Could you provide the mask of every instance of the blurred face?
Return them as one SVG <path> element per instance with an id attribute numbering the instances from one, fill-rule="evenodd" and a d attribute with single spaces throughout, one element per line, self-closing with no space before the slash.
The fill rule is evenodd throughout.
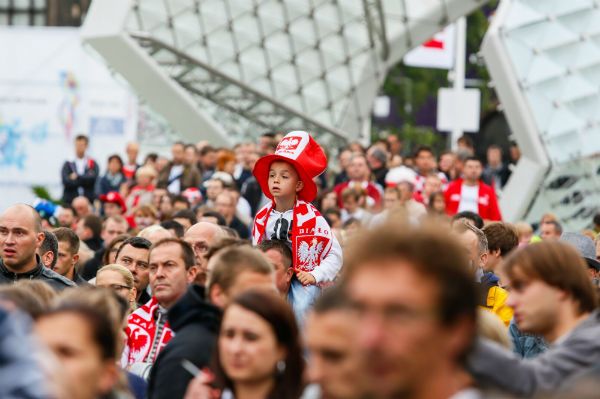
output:
<path id="1" fill-rule="evenodd" d="M 214 179 L 216 180 L 210 180 L 206 183 L 207 193 L 207 198 L 212 201 L 215 201 L 218 195 L 222 193 L 224 188 L 223 183 L 219 180 Z"/>
<path id="2" fill-rule="evenodd" d="M 465 162 L 463 170 L 463 176 L 465 180 L 473 182 L 478 180 L 481 176 L 482 172 L 482 164 L 478 161 L 473 160 L 469 160 Z"/>
<path id="3" fill-rule="evenodd" d="M 396 191 L 386 191 L 384 194 L 384 209 L 388 209 L 392 208 L 399 203 L 399 193 Z"/>
<path id="4" fill-rule="evenodd" d="M 61 209 L 58 215 L 58 221 L 61 227 L 66 227 L 71 228 L 73 225 L 75 221 L 75 216 L 72 210 L 70 209 Z"/>
<path id="5" fill-rule="evenodd" d="M 442 183 L 440 179 L 436 176 L 428 176 L 425 181 L 424 183 L 424 187 L 423 191 L 427 194 L 429 195 L 435 192 L 441 191 L 442 187 Z"/>
<path id="6" fill-rule="evenodd" d="M 184 239 L 187 243 L 191 245 L 194 251 L 196 264 L 199 268 L 200 272 L 207 273 L 206 259 L 205 257 L 209 249 L 214 243 L 217 237 L 217 234 L 220 228 L 214 225 L 206 223 L 197 223 L 191 227 L 185 232 Z"/>
<path id="7" fill-rule="evenodd" d="M 172 146 L 172 159 L 173 163 L 178 164 L 179 164 L 183 163 L 184 159 L 184 155 L 185 149 L 184 151 L 184 146 L 179 144 L 176 144 Z"/>
<path id="8" fill-rule="evenodd" d="M 149 281 L 149 266 L 148 262 L 149 258 L 149 250 L 142 248 L 136 248 L 128 244 L 121 249 L 115 263 L 125 266 L 132 274 L 134 278 L 134 285 L 139 295 L 144 290 L 145 290 Z"/>
<path id="9" fill-rule="evenodd" d="M 285 264 L 283 255 L 279 251 L 274 249 L 270 249 L 264 253 L 268 260 L 273 264 L 275 271 L 275 282 L 278 292 L 283 295 L 287 295 L 290 285 L 293 274 L 293 270 L 289 264 Z"/>
<path id="10" fill-rule="evenodd" d="M 126 148 L 126 152 L 128 159 L 130 163 L 135 163 L 137 159 L 139 152 L 139 147 L 137 143 L 129 143 Z"/>
<path id="11" fill-rule="evenodd" d="M 567 296 L 564 292 L 555 287 L 548 285 L 542 281 L 529 278 L 523 274 L 517 265 L 512 279 L 508 276 L 503 279 L 511 290 L 506 304 L 514 309 L 514 318 L 520 330 L 527 333 L 539 334 L 547 338 L 549 338 L 558 322 L 558 315 L 557 310 L 561 302 Z"/>
<path id="12" fill-rule="evenodd" d="M 134 219 L 137 227 L 141 229 L 143 229 L 150 226 L 155 224 L 157 222 L 156 221 L 155 217 L 149 214 L 145 214 L 144 212 L 136 212 Z"/>
<path id="13" fill-rule="evenodd" d="M 597 240 L 595 244 L 596 254 L 596 260 L 599 260 L 600 262 L 600 240 Z"/>
<path id="14" fill-rule="evenodd" d="M 76 140 L 75 143 L 75 151 L 76 155 L 78 158 L 82 158 L 85 154 L 88 145 L 86 140 L 80 139 L 82 140 Z"/>
<path id="15" fill-rule="evenodd" d="M 73 271 L 74 267 L 77 262 L 79 256 L 76 252 L 75 254 L 71 253 L 71 247 L 68 242 L 64 241 L 58 241 L 58 258 L 56 264 L 53 269 L 57 273 L 68 278 L 72 278 Z"/>
<path id="16" fill-rule="evenodd" d="M 472 267 L 481 267 L 485 266 L 487 259 L 487 253 L 479 255 L 479 242 L 477 236 L 474 232 L 468 230 L 458 236 L 459 240 L 463 246 L 470 261 Z"/>
<path id="17" fill-rule="evenodd" d="M 339 157 L 340 166 L 342 169 L 346 169 L 349 166 L 350 160 L 352 156 L 352 152 L 347 150 L 341 153 Z"/>
<path id="18" fill-rule="evenodd" d="M 166 308 L 170 308 L 185 292 L 188 286 L 194 279 L 197 269 L 195 265 L 186 271 L 185 263 L 182 257 L 182 250 L 179 244 L 173 243 L 169 243 L 158 246 L 150 252 L 149 274 L 150 284 L 154 295 L 160 304 Z"/>
<path id="19" fill-rule="evenodd" d="M 221 193 L 217 198 L 215 204 L 215 210 L 221 214 L 224 218 L 228 220 L 232 218 L 235 214 L 236 208 L 235 203 L 233 198 L 230 194 L 226 193 Z"/>
<path id="20" fill-rule="evenodd" d="M 434 197 L 434 200 L 432 205 L 434 210 L 441 213 L 444 213 L 446 208 L 444 196 L 438 195 Z"/>
<path id="21" fill-rule="evenodd" d="M 420 174 L 424 175 L 434 170 L 436 165 L 435 164 L 435 157 L 431 152 L 427 151 L 420 151 L 418 155 L 415 158 L 415 164 Z"/>
<path id="22" fill-rule="evenodd" d="M 561 237 L 554 225 L 550 223 L 543 223 L 540 228 L 540 235 L 543 240 L 557 240 Z"/>
<path id="23" fill-rule="evenodd" d="M 36 322 L 35 332 L 40 340 L 56 357 L 61 367 L 61 373 L 65 374 L 67 397 L 75 399 L 94 399 L 108 393 L 116 382 L 117 376 L 115 359 L 102 359 L 100 348 L 93 338 L 91 329 L 85 320 L 77 314 L 65 312 L 43 317 Z"/>
<path id="24" fill-rule="evenodd" d="M 293 166 L 285 162 L 277 161 L 271 164 L 269 172 L 268 183 L 270 193 L 275 199 L 280 198 L 287 198 L 294 197 L 298 191 L 300 191 L 304 184 L 299 180 L 298 174 Z"/>
<path id="25" fill-rule="evenodd" d="M 449 153 L 445 154 L 444 154 L 440 157 L 439 166 L 440 170 L 445 171 L 449 171 L 454 165 L 454 155 Z"/>
<path id="26" fill-rule="evenodd" d="M 138 186 L 142 187 L 146 187 L 152 184 L 154 178 L 152 175 L 145 173 L 138 173 L 136 177 Z"/>
<path id="27" fill-rule="evenodd" d="M 398 138 L 397 136 L 391 135 L 393 136 L 388 136 L 387 141 L 390 146 L 390 151 L 394 154 L 399 154 L 401 149 L 401 143 Z"/>
<path id="28" fill-rule="evenodd" d="M 341 310 L 332 310 L 322 314 L 310 313 L 307 319 L 306 326 L 306 345 L 310 355 L 307 370 L 308 378 L 311 383 L 318 384 L 321 388 L 323 399 L 345 399 L 356 398 L 360 395 L 356 388 L 357 382 L 361 380 L 362 372 L 360 365 L 359 353 L 356 349 L 356 320 L 352 312 Z"/>
<path id="29" fill-rule="evenodd" d="M 410 397 L 412 393 L 427 384 L 432 367 L 443 357 L 453 356 L 450 352 L 450 341 L 452 334 L 447 327 L 441 326 L 436 312 L 439 287 L 436 282 L 416 272 L 411 264 L 400 259 L 390 259 L 363 265 L 348 281 L 348 292 L 358 319 L 354 326 L 357 336 L 357 348 L 361 357 L 363 372 L 368 382 L 367 391 L 375 397 L 389 398 L 398 397 Z"/>
<path id="30" fill-rule="evenodd" d="M 496 148 L 489 148 L 487 151 L 487 158 L 488 164 L 494 165 L 498 165 L 501 163 L 502 159 L 502 154 L 500 150 Z"/>
<path id="31" fill-rule="evenodd" d="M 80 219 L 90 214 L 90 205 L 89 201 L 85 198 L 81 197 L 78 197 L 73 200 L 72 205 Z"/>
<path id="32" fill-rule="evenodd" d="M 190 146 L 185 149 L 184 154 L 184 162 L 186 165 L 190 165 L 195 164 L 197 160 L 196 157 L 196 150 L 195 148 Z"/>
<path id="33" fill-rule="evenodd" d="M 221 329 L 218 340 L 219 360 L 227 376 L 235 383 L 255 384 L 274 378 L 277 361 L 285 359 L 285 350 L 278 344 L 274 331 L 267 322 L 256 314 L 237 305 L 231 305 L 224 314 Z"/>
<path id="34" fill-rule="evenodd" d="M 365 157 L 357 156 L 352 159 L 349 164 L 348 169 L 348 177 L 352 180 L 360 181 L 367 180 L 369 176 L 370 172 Z"/>
<path id="35" fill-rule="evenodd" d="M 19 271 L 27 271 L 33 268 L 35 264 L 37 250 L 41 244 L 44 238 L 44 234 L 40 232 L 35 231 L 34 217 L 29 209 L 18 207 L 11 207 L 4 212 L 0 218 L 0 252 L 3 263 L 12 270 Z"/>
<path id="36" fill-rule="evenodd" d="M 409 184 L 405 182 L 402 182 L 398 184 L 398 190 L 400 193 L 400 200 L 401 202 L 405 202 L 411 200 L 413 196 L 413 192 L 412 189 Z"/>
<path id="37" fill-rule="evenodd" d="M 321 206 L 321 210 L 325 210 L 331 208 L 333 208 L 337 206 L 337 196 L 336 192 L 332 191 L 324 196 L 322 202 Z"/>
<path id="38" fill-rule="evenodd" d="M 202 163 L 204 167 L 210 169 L 214 169 L 215 166 L 217 161 L 217 153 L 215 152 L 209 152 L 204 155 L 202 159 Z"/>
<path id="39" fill-rule="evenodd" d="M 107 202 L 103 204 L 104 213 L 106 217 L 114 216 L 123 214 L 122 209 L 119 205 L 109 202 Z"/>
<path id="40" fill-rule="evenodd" d="M 107 219 L 102 230 L 101 237 L 106 245 L 118 236 L 127 233 L 128 227 L 127 222 L 118 222 L 112 219 Z"/>
<path id="41" fill-rule="evenodd" d="M 166 189 L 156 188 L 152 194 L 152 204 L 156 209 L 160 208 L 163 197 L 168 196 L 168 193 Z"/>
<path id="42" fill-rule="evenodd" d="M 114 290 L 117 294 L 122 297 L 128 301 L 128 303 L 133 303 L 136 299 L 136 290 L 134 286 L 130 286 L 126 283 L 125 279 L 121 274 L 116 271 L 112 270 L 105 270 L 98 273 L 96 277 L 96 286 L 110 289 Z"/>
<path id="43" fill-rule="evenodd" d="M 121 168 L 121 163 L 116 158 L 112 158 L 109 162 L 107 167 L 110 173 L 113 174 L 120 172 Z"/>

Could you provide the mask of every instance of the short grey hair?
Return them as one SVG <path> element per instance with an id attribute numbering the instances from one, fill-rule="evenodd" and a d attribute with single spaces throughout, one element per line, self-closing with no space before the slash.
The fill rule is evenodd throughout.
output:
<path id="1" fill-rule="evenodd" d="M 464 221 L 458 224 L 454 227 L 455 231 L 461 234 L 465 233 L 466 231 L 470 231 L 474 233 L 477 237 L 478 241 L 479 255 L 481 255 L 488 252 L 488 241 L 486 236 L 484 232 L 480 229 L 474 226 L 470 223 Z"/>

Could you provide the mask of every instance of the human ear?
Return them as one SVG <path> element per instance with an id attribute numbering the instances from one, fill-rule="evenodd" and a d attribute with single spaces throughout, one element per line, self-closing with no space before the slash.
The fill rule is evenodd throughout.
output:
<path id="1" fill-rule="evenodd" d="M 304 182 L 300 180 L 299 180 L 296 185 L 296 192 L 297 192 L 301 191 L 304 187 Z"/>

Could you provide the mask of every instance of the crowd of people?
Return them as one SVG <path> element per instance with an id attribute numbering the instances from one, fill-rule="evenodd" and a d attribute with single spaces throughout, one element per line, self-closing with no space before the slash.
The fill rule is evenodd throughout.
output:
<path id="1" fill-rule="evenodd" d="M 600 214 L 593 221 L 594 229 L 568 233 L 550 212 L 536 224 L 504 222 L 497 202 L 519 156 L 517 148 L 505 159 L 499 146 L 488 147 L 486 161 L 479 160 L 468 137 L 460 138 L 458 150 L 439 153 L 423 145 L 408 155 L 397 135 L 376 141 L 366 148 L 355 142 L 330 155 L 308 132 L 297 131 L 286 134 L 263 134 L 257 142 L 244 142 L 230 148 L 215 148 L 206 142 L 173 144 L 170 158 L 148 153 L 141 163 L 138 143 L 127 144 L 125 162 L 118 153 L 109 157 L 105 173 L 88 153 L 89 137 L 75 137 L 75 158 L 62 167 L 63 194 L 60 205 L 42 200 L 31 205 L 15 204 L 0 214 L 0 397 L 15 398 L 357 399 L 531 397 L 596 398 L 600 371 L 600 313 L 597 309 L 600 274 Z"/>

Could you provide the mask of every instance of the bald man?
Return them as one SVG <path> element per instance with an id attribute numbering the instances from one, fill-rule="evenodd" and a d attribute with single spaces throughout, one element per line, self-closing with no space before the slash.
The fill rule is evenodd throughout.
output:
<path id="1" fill-rule="evenodd" d="M 197 274 L 196 283 L 205 286 L 207 273 L 207 261 L 205 256 L 211 246 L 227 236 L 224 230 L 218 225 L 208 222 L 198 222 L 190 227 L 184 234 L 184 240 L 192 246 L 195 256 L 196 264 L 199 268 L 199 273 Z"/>
<path id="2" fill-rule="evenodd" d="M 2 260 L 0 262 L 0 284 L 8 284 L 13 283 L 20 279 L 37 279 L 45 282 L 58 291 L 68 287 L 74 287 L 75 283 L 42 265 L 40 257 L 36 253 L 45 237 L 42 230 L 40 217 L 32 207 L 22 204 L 10 206 L 0 217 L 0 252 Z"/>

